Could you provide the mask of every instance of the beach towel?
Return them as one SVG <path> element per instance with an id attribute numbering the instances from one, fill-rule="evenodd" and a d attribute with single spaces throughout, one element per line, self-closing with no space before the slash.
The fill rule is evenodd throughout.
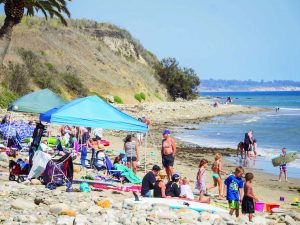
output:
<path id="1" fill-rule="evenodd" d="M 133 192 L 131 191 L 139 192 L 140 194 L 141 190 L 141 186 L 139 185 L 125 186 L 123 187 L 109 186 L 101 184 L 93 184 L 91 185 L 93 188 L 107 190 L 111 190 L 125 192 Z"/>
<path id="2" fill-rule="evenodd" d="M 134 184 L 140 184 L 142 181 L 142 179 L 135 174 L 131 169 L 124 165 L 120 164 L 114 164 L 114 166 L 113 166 L 115 170 L 121 171 L 121 176 L 126 177 L 128 181 Z"/>

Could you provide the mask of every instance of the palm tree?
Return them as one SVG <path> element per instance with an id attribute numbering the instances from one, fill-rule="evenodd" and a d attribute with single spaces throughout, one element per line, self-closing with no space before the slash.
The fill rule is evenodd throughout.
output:
<path id="1" fill-rule="evenodd" d="M 0 29 L 0 64 L 3 64 L 3 61 L 8 49 L 11 39 L 13 28 L 16 25 L 20 23 L 23 17 L 25 10 L 28 16 L 34 16 L 35 13 L 42 12 L 46 19 L 49 17 L 51 18 L 55 17 L 59 18 L 61 22 L 65 25 L 67 25 L 67 23 L 64 16 L 70 17 L 70 13 L 67 7 L 67 2 L 72 0 L 0 0 L 0 4 L 3 3 L 4 5 L 4 10 L 6 17 L 3 25 Z"/>

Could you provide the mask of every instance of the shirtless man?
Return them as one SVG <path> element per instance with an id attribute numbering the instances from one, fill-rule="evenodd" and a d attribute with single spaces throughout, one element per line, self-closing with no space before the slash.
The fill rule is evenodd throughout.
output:
<path id="1" fill-rule="evenodd" d="M 176 144 L 174 140 L 170 137 L 170 133 L 172 133 L 168 130 L 164 130 L 163 132 L 163 136 L 161 152 L 162 158 L 162 163 L 166 170 L 167 176 L 169 181 L 171 181 L 171 178 L 174 173 L 173 166 L 176 153 Z"/>

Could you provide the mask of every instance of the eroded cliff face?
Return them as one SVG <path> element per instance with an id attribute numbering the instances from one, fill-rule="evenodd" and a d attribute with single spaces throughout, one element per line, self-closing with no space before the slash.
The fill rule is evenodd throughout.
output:
<path id="1" fill-rule="evenodd" d="M 79 75 L 82 82 L 91 92 L 95 92 L 104 96 L 113 96 L 118 95 L 127 103 L 137 103 L 134 97 L 135 93 L 143 92 L 146 96 L 146 101 L 159 101 L 168 99 L 168 95 L 165 86 L 160 83 L 151 65 L 157 60 L 154 55 L 147 51 L 136 41 L 131 36 L 128 32 L 109 24 L 98 24 L 94 22 L 94 26 L 83 25 L 76 21 L 70 21 L 69 26 L 65 27 L 61 25 L 55 20 L 51 20 L 47 22 L 39 18 L 31 18 L 16 27 L 13 33 L 13 37 L 8 54 L 5 59 L 6 63 L 10 61 L 15 62 L 22 62 L 17 50 L 23 48 L 31 51 L 38 55 L 41 61 L 52 64 L 59 70 L 63 70 L 67 67 L 71 67 L 75 68 Z"/>

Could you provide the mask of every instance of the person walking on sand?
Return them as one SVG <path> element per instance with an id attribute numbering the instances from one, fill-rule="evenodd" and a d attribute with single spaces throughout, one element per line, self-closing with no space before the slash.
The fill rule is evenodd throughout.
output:
<path id="1" fill-rule="evenodd" d="M 285 181 L 288 182 L 287 175 L 287 168 L 286 164 L 283 164 L 279 166 L 280 170 L 279 178 L 279 182 L 281 182 L 282 173 L 283 173 L 285 177 Z M 282 152 L 281 156 L 285 156 L 287 151 L 287 148 L 282 148 Z"/>
<path id="2" fill-rule="evenodd" d="M 206 191 L 206 184 L 205 186 L 206 180 L 206 171 L 208 164 L 208 160 L 204 159 L 201 159 L 199 166 L 199 167 L 196 179 L 196 185 L 195 189 L 199 190 L 199 202 L 204 203 L 210 203 L 210 198 L 206 198 L 205 200 L 204 194 Z"/>
<path id="3" fill-rule="evenodd" d="M 229 209 L 229 214 L 232 215 L 235 213 L 236 217 L 239 217 L 239 210 L 241 202 L 241 199 L 243 199 L 243 183 L 242 176 L 244 173 L 244 169 L 241 167 L 237 167 L 235 170 L 235 171 L 234 175 L 231 175 L 225 180 L 224 185 L 225 183 L 226 197 L 227 201 L 228 199 Z"/>
<path id="4" fill-rule="evenodd" d="M 244 196 L 242 200 L 242 213 L 245 214 L 249 214 L 249 222 L 252 222 L 253 215 L 255 211 L 254 205 L 254 201 L 258 202 L 258 198 L 254 195 L 254 193 L 252 185 L 252 180 L 253 182 L 254 177 L 253 173 L 246 173 L 245 178 L 246 181 L 244 187 Z"/>
<path id="5" fill-rule="evenodd" d="M 170 130 L 164 130 L 163 133 L 163 137 L 161 151 L 162 159 L 162 163 L 166 171 L 168 177 L 168 181 L 171 181 L 172 176 L 174 173 L 173 167 L 176 154 L 176 144 L 175 142 L 170 136 L 171 133 Z"/>
<path id="6" fill-rule="evenodd" d="M 219 197 L 223 197 L 222 190 L 222 182 L 221 173 L 227 175 L 227 172 L 223 170 L 222 169 L 222 155 L 219 153 L 218 152 L 215 156 L 215 161 L 212 166 L 211 168 L 213 172 L 212 178 L 213 177 L 214 184 L 206 190 L 208 192 L 209 190 L 218 186 L 219 196 Z"/>

